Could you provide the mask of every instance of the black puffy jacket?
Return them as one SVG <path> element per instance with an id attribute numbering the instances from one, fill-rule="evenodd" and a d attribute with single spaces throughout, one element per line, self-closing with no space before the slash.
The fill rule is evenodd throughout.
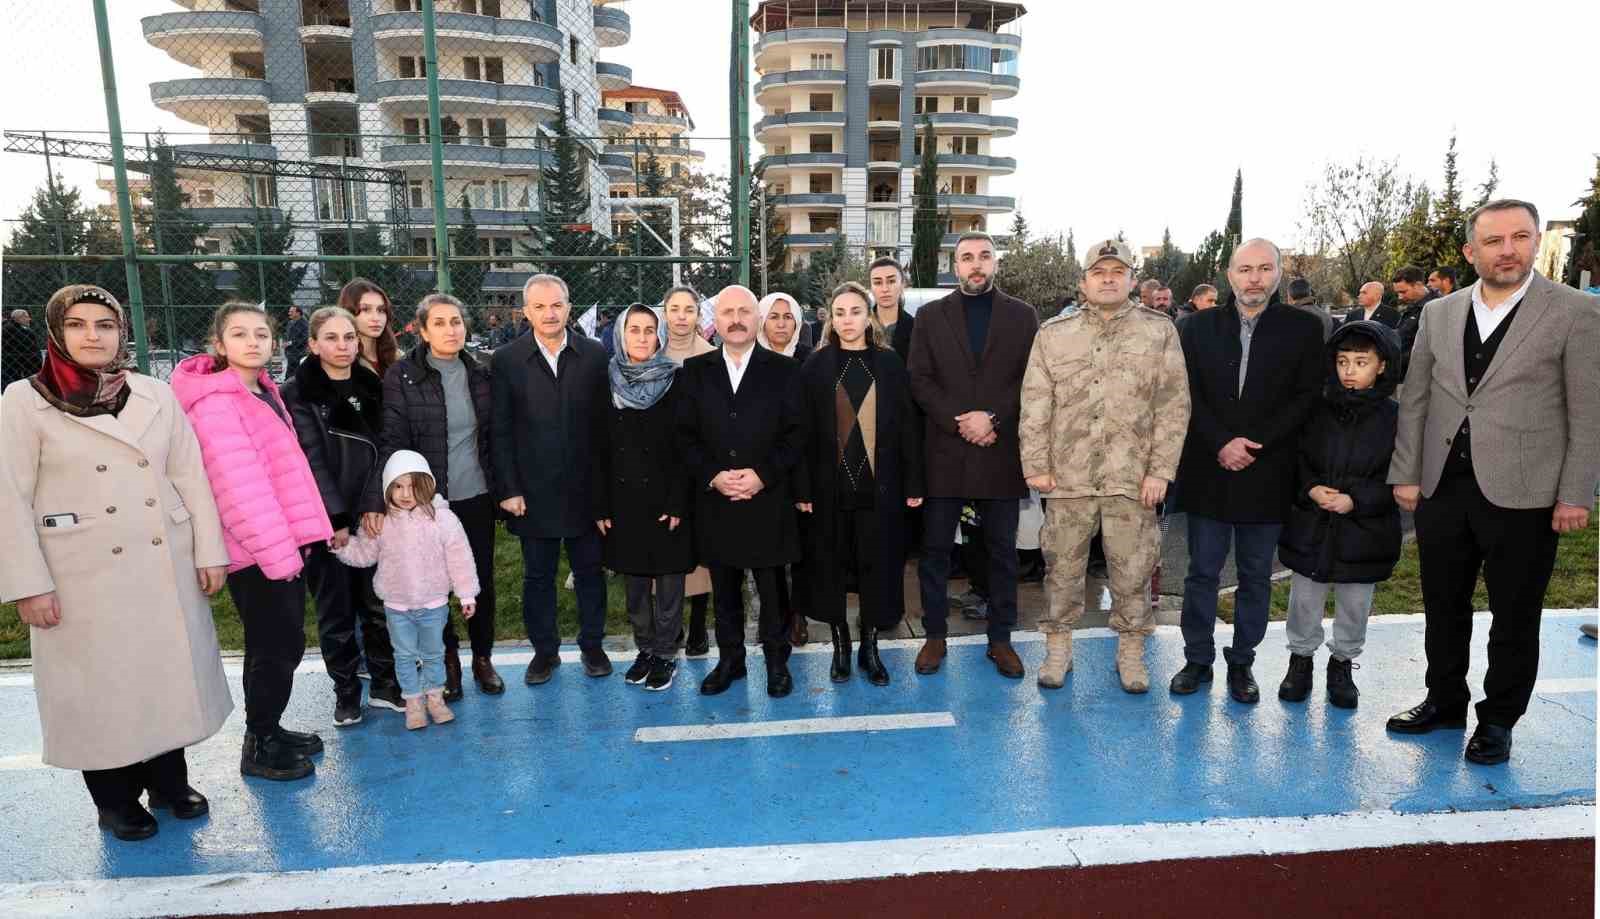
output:
<path id="1" fill-rule="evenodd" d="M 414 450 L 425 458 L 432 470 L 439 495 L 450 501 L 448 477 L 448 416 L 442 375 L 427 362 L 428 344 L 417 346 L 385 373 L 383 380 L 383 419 L 379 445 L 379 471 L 396 450 Z M 468 382 L 477 421 L 478 458 L 487 483 L 494 483 L 491 447 L 491 421 L 492 395 L 490 370 L 463 351 L 460 356 L 467 369 Z M 384 512 L 384 503 L 381 488 L 375 477 L 365 503 L 367 512 Z"/>
<path id="2" fill-rule="evenodd" d="M 1321 400 L 1300 436 L 1296 489 L 1288 520 L 1279 542 L 1279 559 L 1291 570 L 1323 583 L 1377 583 L 1390 577 L 1401 553 L 1401 520 L 1387 477 L 1397 431 L 1398 407 L 1391 397 L 1398 383 L 1400 350 L 1397 332 L 1371 319 L 1342 324 L 1327 343 L 1330 377 Z M 1332 371 L 1340 343 L 1359 333 L 1376 340 L 1386 368 L 1372 389 L 1361 391 L 1346 391 Z M 1308 495 L 1310 488 L 1325 485 L 1352 497 L 1355 507 L 1348 515 L 1323 511 Z"/>
<path id="3" fill-rule="evenodd" d="M 358 363 L 351 368 L 351 379 L 360 407 L 338 397 L 319 359 L 301 361 L 293 377 L 280 392 L 290 412 L 297 437 L 318 486 L 325 507 L 335 530 L 351 527 L 378 472 L 378 434 L 381 423 L 382 386 L 376 374 Z"/>

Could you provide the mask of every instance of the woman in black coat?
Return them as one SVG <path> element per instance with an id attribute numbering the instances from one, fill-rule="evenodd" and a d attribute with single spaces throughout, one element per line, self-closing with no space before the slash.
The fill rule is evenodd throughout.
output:
<path id="1" fill-rule="evenodd" d="M 595 519 L 603 538 L 602 556 L 605 567 L 624 575 L 627 604 L 638 654 L 624 681 L 658 691 L 668 689 L 675 673 L 676 644 L 681 625 L 686 574 L 696 566 L 688 523 L 688 474 L 680 460 L 675 427 L 681 389 L 675 386 L 677 365 L 662 352 L 665 339 L 661 321 L 652 308 L 636 303 L 615 321 L 611 332 L 616 349 L 608 367 L 612 398 L 604 422 L 594 425 L 592 486 Z"/>
<path id="2" fill-rule="evenodd" d="M 874 685 L 887 685 L 890 679 L 877 651 L 877 632 L 895 627 L 904 615 L 905 508 L 920 506 L 924 492 L 923 453 L 906 367 L 887 345 L 871 309 L 871 295 L 859 284 L 847 283 L 833 292 L 827 339 L 802 368 L 800 396 L 804 453 L 796 475 L 796 507 L 810 515 L 802 570 L 810 616 L 830 624 L 835 651 L 830 678 L 843 683 L 850 675 L 850 638 L 845 605 L 845 594 L 852 590 L 860 596 L 860 668 Z"/>
<path id="3" fill-rule="evenodd" d="M 342 547 L 359 521 L 363 499 L 376 473 L 383 387 L 377 375 L 359 362 L 360 342 L 353 315 L 339 307 L 324 307 L 311 315 L 307 329 L 310 357 L 295 366 L 282 394 L 334 529 L 333 547 Z M 335 688 L 334 724 L 342 727 L 362 721 L 362 688 L 357 672 L 364 646 L 370 678 L 369 703 L 400 712 L 403 708 L 383 606 L 372 590 L 373 569 L 345 567 L 325 544 L 312 545 L 306 567 L 307 581 L 316 602 L 319 640 L 323 661 Z M 361 644 L 356 641 L 356 628 L 361 630 Z"/>
<path id="4" fill-rule="evenodd" d="M 491 430 L 492 396 L 490 368 L 475 361 L 465 349 L 467 327 L 462 303 L 447 294 L 427 294 L 418 305 L 415 321 L 422 342 L 386 371 L 383 380 L 383 421 L 378 462 L 380 471 L 396 450 L 413 450 L 423 455 L 432 470 L 437 492 L 463 524 L 474 556 L 480 584 L 477 606 L 488 615 L 476 615 L 466 622 L 473 653 L 472 674 L 480 691 L 491 696 L 504 692 L 504 683 L 491 664 L 495 625 L 494 550 L 497 503 L 493 494 L 494 472 Z M 446 701 L 462 698 L 462 677 L 454 619 L 445 624 Z M 384 518 L 385 502 L 376 475 L 367 493 L 362 527 L 374 537 Z M 453 445 L 469 444 L 476 449 L 451 451 Z M 462 480 L 452 480 L 452 468 Z"/>

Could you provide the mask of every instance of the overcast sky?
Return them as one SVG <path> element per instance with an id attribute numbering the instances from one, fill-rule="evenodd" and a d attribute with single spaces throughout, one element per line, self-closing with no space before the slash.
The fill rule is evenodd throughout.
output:
<path id="1" fill-rule="evenodd" d="M 1353 0 L 1338 4 L 1274 2 L 1104 4 L 1035 0 L 1022 20 L 1021 92 L 995 109 L 1020 119 L 1017 136 L 996 142 L 995 152 L 1019 159 L 1017 174 L 994 181 L 993 193 L 1014 195 L 1036 233 L 1075 230 L 1080 242 L 1122 231 L 1134 245 L 1155 245 L 1168 225 L 1177 244 L 1189 249 L 1225 219 L 1234 170 L 1244 170 L 1244 231 L 1294 245 L 1305 186 L 1329 159 L 1398 158 L 1404 171 L 1437 186 L 1447 139 L 1456 132 L 1463 183 L 1470 189 L 1482 180 L 1491 156 L 1498 161 L 1501 193 L 1533 200 L 1546 218 L 1573 215 L 1600 153 L 1600 121 L 1592 108 L 1594 3 L 1581 0 L 1534 0 L 1518 4 Z M 105 126 L 89 0 L 33 1 L 5 4 L 5 128 L 61 130 Z M 633 40 L 600 56 L 632 67 L 636 83 L 680 91 L 696 122 L 708 169 L 725 171 L 728 161 L 728 5 L 718 0 L 632 0 Z M 148 82 L 191 72 L 144 42 L 138 19 L 179 7 L 163 0 L 113 0 L 111 14 L 123 120 L 126 129 L 189 128 L 149 102 Z M 38 156 L 0 156 L 0 215 L 13 218 L 45 176 Z M 59 170 L 98 204 L 94 164 L 79 161 Z M 1003 233 L 1009 218 L 994 218 L 990 229 Z"/>

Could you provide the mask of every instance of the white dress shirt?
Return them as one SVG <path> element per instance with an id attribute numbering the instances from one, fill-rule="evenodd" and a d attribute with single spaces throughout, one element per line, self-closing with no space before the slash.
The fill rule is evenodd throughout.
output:
<path id="1" fill-rule="evenodd" d="M 756 346 L 752 345 L 743 355 L 740 362 L 736 363 L 730 351 L 724 345 L 722 352 L 727 369 L 732 390 L 736 394 L 745 372 L 748 368 Z"/>
<path id="2" fill-rule="evenodd" d="M 1471 302 L 1480 340 L 1487 340 L 1510 313 L 1512 309 L 1525 297 L 1535 273 L 1530 271 L 1529 275 L 1518 289 L 1498 306 L 1491 309 L 1484 302 L 1481 291 L 1482 280 L 1475 282 L 1471 290 Z"/>
<path id="3" fill-rule="evenodd" d="M 568 344 L 567 332 L 564 330 L 559 346 L 552 352 L 546 349 L 542 340 L 536 335 L 534 336 L 537 348 L 554 375 L 558 376 L 558 363 L 560 354 Z"/>

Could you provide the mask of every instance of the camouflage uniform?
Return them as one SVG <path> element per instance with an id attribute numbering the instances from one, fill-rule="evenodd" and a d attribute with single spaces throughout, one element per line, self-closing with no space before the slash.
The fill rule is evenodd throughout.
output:
<path id="1" fill-rule="evenodd" d="M 1148 635 L 1153 629 L 1145 585 L 1159 561 L 1160 537 L 1156 513 L 1138 502 L 1143 479 L 1148 475 L 1170 481 L 1175 477 L 1190 414 L 1190 398 L 1184 358 L 1174 324 L 1162 313 L 1129 303 L 1106 320 L 1093 306 L 1047 321 L 1038 331 L 1023 382 L 1019 429 L 1024 476 L 1054 475 L 1055 489 L 1046 494 L 1046 522 L 1041 542 L 1048 568 L 1046 613 L 1038 620 L 1041 632 L 1069 632 L 1082 617 L 1089 544 L 1097 528 L 1102 531 L 1113 600 L 1111 627 L 1122 634 Z"/>

